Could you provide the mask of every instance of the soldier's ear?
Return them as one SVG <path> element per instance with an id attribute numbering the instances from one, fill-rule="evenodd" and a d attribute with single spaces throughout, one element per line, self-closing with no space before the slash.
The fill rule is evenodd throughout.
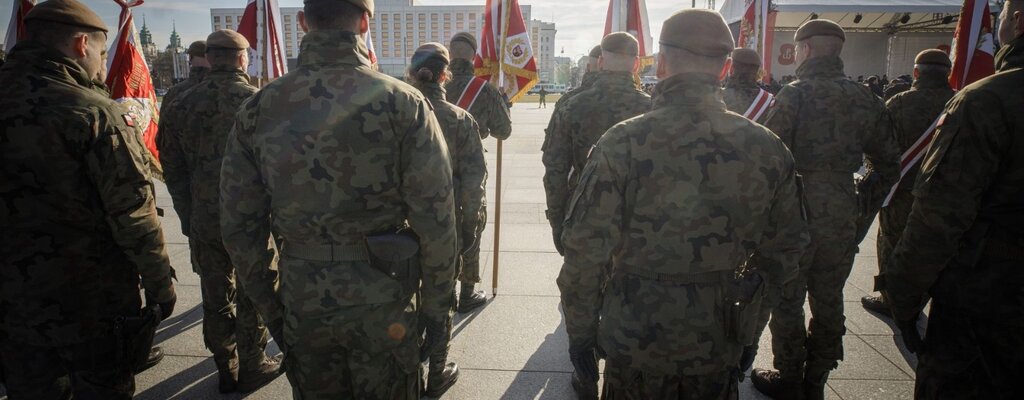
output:
<path id="1" fill-rule="evenodd" d="M 307 23 L 305 18 L 305 14 L 304 11 L 300 10 L 297 15 L 298 20 L 301 28 L 304 33 L 308 33 L 309 31 Z"/>
<path id="2" fill-rule="evenodd" d="M 359 32 L 361 35 L 367 33 L 369 29 L 369 13 L 365 12 L 363 12 L 360 21 Z"/>
<path id="3" fill-rule="evenodd" d="M 82 59 L 87 57 L 88 51 L 89 41 L 90 39 L 88 34 L 82 33 L 73 38 L 71 44 L 71 49 L 72 53 L 76 59 Z"/>

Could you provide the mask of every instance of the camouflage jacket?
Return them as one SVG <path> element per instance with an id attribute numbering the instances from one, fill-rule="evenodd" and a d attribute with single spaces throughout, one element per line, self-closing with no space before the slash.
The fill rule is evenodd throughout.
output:
<path id="1" fill-rule="evenodd" d="M 943 305 L 977 316 L 998 316 L 1001 323 L 1019 324 L 1024 321 L 1024 299 L 1021 295 L 1022 272 L 1019 253 L 1024 243 L 1024 160 L 1020 157 L 1024 150 L 1024 42 L 1024 36 L 1003 46 L 996 56 L 998 73 L 960 90 L 946 106 L 944 119 L 924 159 L 913 191 L 915 202 L 904 231 L 884 277 L 886 291 L 897 320 L 909 319 L 921 310 L 927 293 Z M 1002 247 L 1002 255 L 988 253 Z"/>
<path id="2" fill-rule="evenodd" d="M 806 227 L 800 215 L 793 158 L 781 140 L 766 129 L 726 110 L 717 77 L 705 74 L 680 74 L 664 80 L 656 88 L 652 111 L 614 126 L 599 140 L 570 203 L 565 222 L 565 261 L 558 279 L 571 349 L 599 345 L 610 359 L 656 375 L 698 375 L 716 373 L 735 365 L 741 346 L 726 339 L 721 320 L 722 286 L 718 284 L 677 284 L 651 279 L 657 275 L 682 278 L 713 274 L 716 282 L 724 282 L 756 252 L 780 264 L 788 274 L 794 274 L 807 239 Z"/>
<path id="3" fill-rule="evenodd" d="M 748 110 L 755 99 L 760 92 L 761 88 L 756 81 L 750 79 L 749 77 L 745 79 L 741 79 L 735 76 L 731 76 L 726 82 L 723 97 L 725 103 L 728 110 L 742 115 Z"/>
<path id="4" fill-rule="evenodd" d="M 275 254 L 269 243 L 272 234 L 287 247 L 289 243 L 359 245 L 366 235 L 391 231 L 407 222 L 419 236 L 422 283 L 419 300 L 426 318 L 450 319 L 455 276 L 456 236 L 451 163 L 443 134 L 427 100 L 413 87 L 371 69 L 366 46 L 354 33 L 336 30 L 315 30 L 304 36 L 296 69 L 264 87 L 241 107 L 227 144 L 221 175 L 221 222 L 224 244 L 244 282 L 259 281 L 272 266 Z M 280 271 L 283 303 L 288 305 L 290 314 L 312 317 L 335 315 L 346 306 L 398 302 L 405 296 L 400 283 L 359 261 L 342 266 L 282 257 Z M 247 287 L 262 313 L 281 312 L 275 293 L 255 293 Z"/>
<path id="5" fill-rule="evenodd" d="M 492 136 L 500 140 L 504 140 L 510 137 L 512 128 L 509 109 L 501 92 L 492 84 L 486 84 L 469 111 L 480 126 L 481 137 Z M 446 85 L 446 100 L 452 104 L 457 104 L 460 96 L 474 76 L 474 69 L 471 62 L 463 59 L 453 59 L 450 66 L 453 77 Z"/>
<path id="6" fill-rule="evenodd" d="M 942 112 L 946 104 L 952 97 L 954 93 L 945 79 L 937 79 L 933 77 L 923 77 L 914 82 L 911 90 L 897 94 L 888 101 L 886 106 L 893 121 L 893 130 L 901 154 L 909 149 L 936 120 Z M 916 179 L 920 163 L 916 167 L 907 172 L 897 190 L 897 195 L 902 197 L 906 200 L 912 202 L 911 190 Z"/>
<path id="7" fill-rule="evenodd" d="M 221 166 L 227 137 L 234 123 L 234 117 L 243 102 L 256 92 L 256 88 L 248 84 L 246 72 L 239 69 L 217 67 L 210 72 L 203 81 L 184 92 L 175 102 L 168 107 L 162 117 L 165 121 L 160 132 L 160 159 L 164 169 L 164 177 L 176 211 L 183 221 L 182 227 L 190 227 L 186 234 L 191 238 L 213 243 L 221 243 L 219 208 L 219 187 Z"/>
<path id="8" fill-rule="evenodd" d="M 853 187 L 853 172 L 858 171 L 866 159 L 870 168 L 880 176 L 880 186 L 888 188 L 897 180 L 899 172 L 899 147 L 892 133 L 891 122 L 882 101 L 866 87 L 846 78 L 842 60 L 837 57 L 820 57 L 807 60 L 797 70 L 797 80 L 784 87 L 776 97 L 775 104 L 764 120 L 764 125 L 776 134 L 790 147 L 800 172 L 805 175 L 833 176 L 848 182 Z M 820 182 L 812 178 L 807 181 L 809 191 L 816 190 L 814 182 Z"/>
<path id="9" fill-rule="evenodd" d="M 139 295 L 140 277 L 147 294 L 159 303 L 173 299 L 172 270 L 164 245 L 147 156 L 134 118 L 121 106 L 98 91 L 81 66 L 54 50 L 32 42 L 19 43 L 0 73 L 0 227 L 0 336 L 39 346 L 62 346 L 109 334 L 112 317 L 138 311 L 142 304 Z"/>
<path id="10" fill-rule="evenodd" d="M 651 97 L 637 89 L 631 73 L 625 72 L 602 71 L 597 74 L 590 88 L 580 92 L 561 106 L 551 123 L 542 148 L 545 173 L 543 180 L 547 199 L 548 217 L 551 224 L 561 224 L 567 200 L 578 179 L 578 172 L 583 170 L 592 147 L 607 130 L 619 122 L 632 118 L 651 109 Z"/>
<path id="11" fill-rule="evenodd" d="M 417 86 L 431 104 L 445 138 L 451 158 L 455 199 L 455 207 L 459 223 L 458 230 L 460 247 L 464 249 L 480 239 L 478 235 L 482 230 L 481 222 L 485 220 L 484 210 L 487 169 L 477 123 L 468 112 L 451 104 L 446 101 L 444 88 L 437 84 L 422 84 Z"/>
<path id="12" fill-rule="evenodd" d="M 205 67 L 190 67 L 189 77 L 185 80 L 171 87 L 163 97 L 161 104 L 160 114 L 163 115 L 168 106 L 185 92 L 202 82 L 210 69 Z"/>

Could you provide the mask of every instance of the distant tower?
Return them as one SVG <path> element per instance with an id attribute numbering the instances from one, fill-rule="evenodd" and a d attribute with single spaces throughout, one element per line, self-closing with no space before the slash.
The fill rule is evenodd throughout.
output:
<path id="1" fill-rule="evenodd" d="M 144 57 L 147 63 L 152 66 L 157 56 L 157 48 L 152 38 L 152 35 L 147 25 L 145 15 L 143 15 L 144 22 L 141 31 L 139 32 L 140 42 Z"/>
<path id="2" fill-rule="evenodd" d="M 181 39 L 176 30 L 176 22 L 172 22 L 172 31 L 168 47 L 168 51 L 172 51 L 177 50 L 180 52 L 184 50 L 184 49 L 181 43 Z"/>

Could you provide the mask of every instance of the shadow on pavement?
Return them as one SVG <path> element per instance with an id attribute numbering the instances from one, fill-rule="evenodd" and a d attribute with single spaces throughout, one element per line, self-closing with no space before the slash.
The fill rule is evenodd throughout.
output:
<path id="1" fill-rule="evenodd" d="M 568 359 L 565 334 L 564 314 L 558 326 L 550 333 L 546 334 L 545 339 L 527 361 L 522 370 L 518 372 L 509 386 L 500 398 L 504 400 L 525 399 L 565 399 L 567 394 L 563 391 L 554 388 L 564 386 L 570 379 L 570 373 L 560 371 L 550 371 L 549 361 L 552 354 L 561 354 Z M 559 373 L 555 376 L 564 375 L 565 382 L 556 384 L 552 378 L 552 372 Z M 545 372 L 545 374 L 539 374 L 535 372 Z"/>
<path id="2" fill-rule="evenodd" d="M 891 317 L 869 310 L 867 310 L 868 313 L 874 316 L 889 326 L 889 328 L 895 333 L 892 337 L 895 344 L 905 362 L 915 370 L 917 369 L 917 358 L 915 354 L 906 349 L 901 335 L 897 333 L 899 331 L 894 321 Z M 923 311 L 917 325 L 920 332 L 924 332 L 927 325 L 927 316 Z"/>
<path id="3" fill-rule="evenodd" d="M 202 323 L 202 315 L 201 304 L 193 307 L 189 310 L 172 317 L 162 322 L 154 339 L 154 346 L 158 345 L 163 342 L 176 336 Z"/>

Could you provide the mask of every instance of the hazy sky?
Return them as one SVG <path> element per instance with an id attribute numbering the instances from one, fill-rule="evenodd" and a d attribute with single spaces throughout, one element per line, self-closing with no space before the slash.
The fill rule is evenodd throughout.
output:
<path id="1" fill-rule="evenodd" d="M 559 55 L 564 47 L 564 55 L 575 59 L 589 51 L 591 47 L 598 44 L 602 34 L 608 4 L 608 0 L 520 0 L 521 5 L 531 5 L 533 18 L 556 23 L 557 32 L 556 43 Z M 141 16 L 145 16 L 156 43 L 161 48 L 166 47 L 172 28 L 172 21 L 176 22 L 178 32 L 186 45 L 194 40 L 205 39 L 211 29 L 209 8 L 245 7 L 247 0 L 146 0 L 144 5 L 134 8 L 137 27 L 141 29 Z M 691 0 L 647 0 L 652 36 L 657 38 L 663 20 L 673 12 L 691 6 Z M 113 0 L 83 0 L 107 21 L 108 25 L 116 26 L 119 8 Z M 0 0 L 0 41 L 6 32 L 10 17 L 13 0 Z M 419 0 L 420 5 L 450 5 L 485 4 L 485 0 Z M 281 7 L 296 7 L 302 5 L 302 0 L 279 0 Z M 697 0 L 698 7 L 703 7 L 706 0 Z M 719 6 L 726 1 L 718 0 Z"/>

